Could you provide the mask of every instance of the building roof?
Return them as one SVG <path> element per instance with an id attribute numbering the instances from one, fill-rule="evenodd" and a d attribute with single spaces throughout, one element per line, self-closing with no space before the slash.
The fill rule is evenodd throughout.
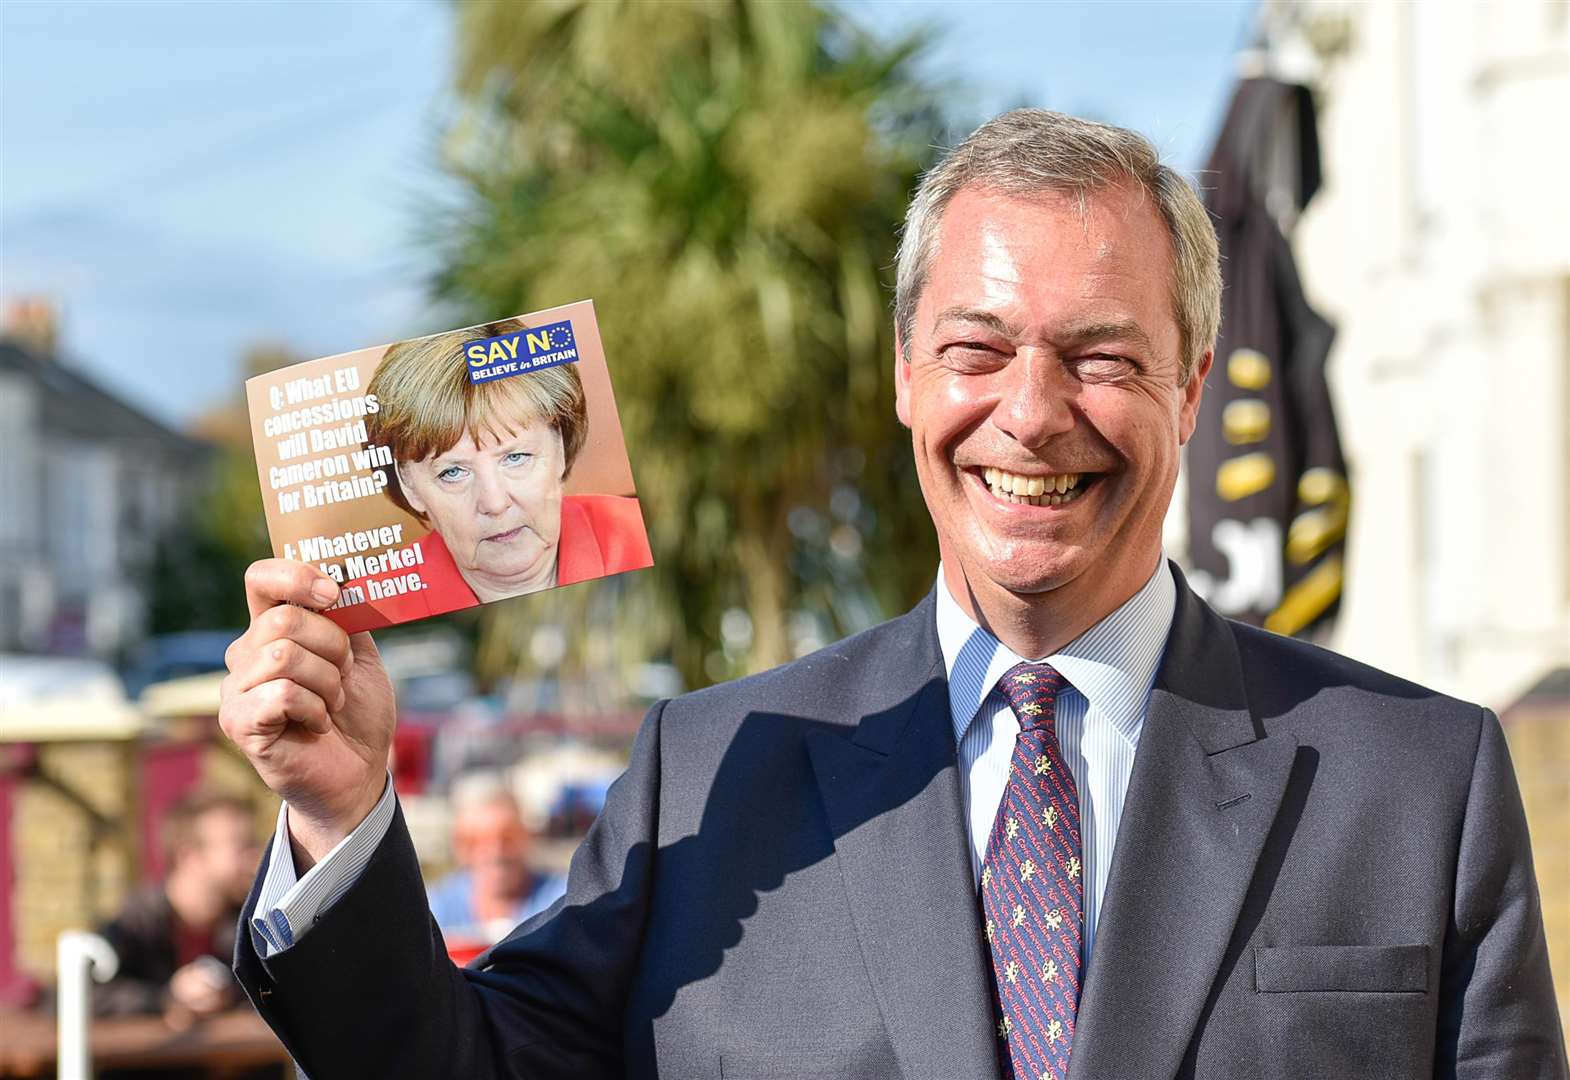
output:
<path id="1" fill-rule="evenodd" d="M 39 386 L 41 427 L 46 433 L 68 435 L 82 440 L 119 442 L 131 440 L 156 443 L 171 453 L 205 455 L 210 449 L 207 443 L 176 431 L 100 386 L 84 374 L 56 358 L 44 356 L 17 340 L 0 339 L 0 372 L 15 372 Z"/>

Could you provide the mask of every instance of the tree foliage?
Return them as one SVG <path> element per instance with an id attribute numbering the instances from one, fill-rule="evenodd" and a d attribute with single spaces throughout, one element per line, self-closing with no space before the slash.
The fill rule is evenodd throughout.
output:
<path id="1" fill-rule="evenodd" d="M 788 658 L 800 611 L 821 615 L 826 634 L 845 632 L 908 604 L 931 583 L 934 544 L 910 461 L 909 441 L 893 416 L 888 282 L 904 204 L 939 130 L 932 93 L 911 73 L 920 38 L 885 45 L 824 6 L 763 0 L 645 3 L 628 0 L 541 0 L 532 4 L 479 3 L 457 6 L 456 111 L 443 139 L 444 167 L 460 181 L 463 198 L 439 216 L 433 238 L 442 253 L 437 291 L 477 320 L 594 297 L 657 564 L 635 587 L 656 590 L 638 611 L 665 613 L 643 627 L 652 645 L 674 658 L 689 685 Z"/>

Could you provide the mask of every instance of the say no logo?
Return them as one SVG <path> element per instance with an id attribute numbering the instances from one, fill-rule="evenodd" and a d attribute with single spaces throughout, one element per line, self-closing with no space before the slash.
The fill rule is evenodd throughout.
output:
<path id="1" fill-rule="evenodd" d="M 573 362 L 578 359 L 575 336 L 569 319 L 559 322 L 472 342 L 465 349 L 471 381 L 476 383 L 512 376 L 558 364 Z"/>

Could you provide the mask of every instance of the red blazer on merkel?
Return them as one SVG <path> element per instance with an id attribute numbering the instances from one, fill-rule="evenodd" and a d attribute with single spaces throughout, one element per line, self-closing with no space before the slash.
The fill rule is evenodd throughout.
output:
<path id="1" fill-rule="evenodd" d="M 557 552 L 557 585 L 565 585 L 651 566 L 653 562 L 637 498 L 591 494 L 563 496 L 561 507 L 561 528 Z M 479 605 L 480 601 L 461 575 L 443 537 L 433 532 L 410 545 L 419 549 L 423 562 L 408 570 L 400 570 L 346 583 L 345 588 L 398 580 L 417 572 L 422 589 L 360 602 L 332 610 L 329 615 L 350 633 L 383 627 Z"/>

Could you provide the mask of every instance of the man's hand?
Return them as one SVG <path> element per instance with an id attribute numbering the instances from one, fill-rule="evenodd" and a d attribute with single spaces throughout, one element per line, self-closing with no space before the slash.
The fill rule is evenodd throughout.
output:
<path id="1" fill-rule="evenodd" d="M 244 579 L 252 623 L 225 653 L 229 674 L 222 687 L 219 723 L 226 735 L 241 749 L 266 784 L 289 804 L 288 822 L 298 872 L 303 874 L 365 818 L 382 794 L 395 716 L 393 689 L 369 633 L 350 636 L 319 611 L 338 599 L 338 585 L 313 567 L 291 560 L 269 559 L 251 564 Z"/>
<path id="2" fill-rule="evenodd" d="M 215 1015 L 227 1009 L 234 1000 L 236 987 L 232 977 L 222 963 L 210 957 L 204 957 L 183 966 L 174 973 L 169 984 L 169 1005 L 165 1012 L 165 1020 L 176 1029 L 188 1027 L 192 1021 Z"/>

